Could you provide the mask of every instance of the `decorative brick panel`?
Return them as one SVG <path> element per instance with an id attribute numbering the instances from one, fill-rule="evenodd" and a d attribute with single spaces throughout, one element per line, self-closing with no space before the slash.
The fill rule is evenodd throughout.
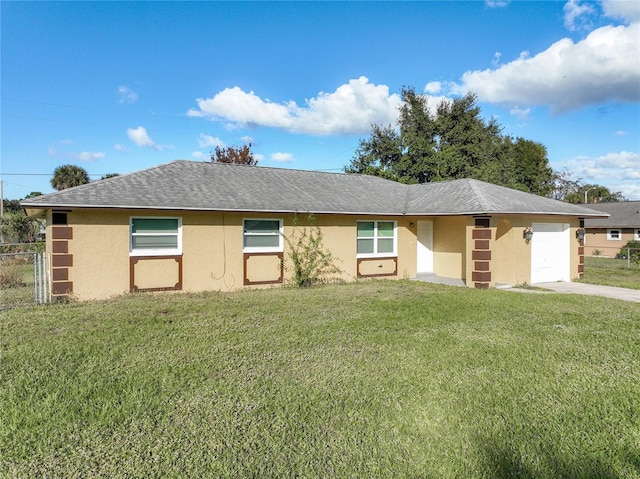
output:
<path id="1" fill-rule="evenodd" d="M 583 264 L 579 264 L 578 267 L 578 271 L 581 275 L 584 271 L 584 266 Z"/>
<path id="2" fill-rule="evenodd" d="M 73 282 L 54 282 L 52 285 L 52 289 L 51 291 L 53 295 L 65 295 L 73 293 Z"/>
<path id="3" fill-rule="evenodd" d="M 489 229 L 474 229 L 472 232 L 472 238 L 475 239 L 483 239 L 487 240 L 491 239 L 491 230 Z"/>
<path id="4" fill-rule="evenodd" d="M 68 268 L 54 268 L 52 271 L 52 279 L 54 282 L 57 281 L 67 281 L 68 279 Z"/>
<path id="5" fill-rule="evenodd" d="M 474 270 L 477 271 L 490 271 L 490 262 L 488 261 L 476 261 L 474 265 Z"/>
<path id="6" fill-rule="evenodd" d="M 584 255 L 584 246 L 579 246 L 578 249 L 578 254 L 580 255 Z"/>
<path id="7" fill-rule="evenodd" d="M 488 271 L 483 272 L 473 271 L 472 274 L 472 281 L 475 282 L 490 282 L 491 280 L 491 273 L 492 272 Z"/>
<path id="8" fill-rule="evenodd" d="M 492 259 L 492 254 L 490 250 L 486 251 L 472 251 L 472 260 L 487 261 Z"/>
<path id="9" fill-rule="evenodd" d="M 52 226 L 52 239 L 64 239 L 69 240 L 73 238 L 72 227 L 64 226 Z"/>
<path id="10" fill-rule="evenodd" d="M 490 248 L 490 241 L 488 240 L 475 240 L 475 250 L 489 250 Z"/>
<path id="11" fill-rule="evenodd" d="M 68 241 L 53 241 L 52 244 L 52 252 L 55 253 L 68 253 Z"/>
<path id="12" fill-rule="evenodd" d="M 55 253 L 52 257 L 52 265 L 54 268 L 59 267 L 69 267 L 73 266 L 73 255 L 69 254 L 61 254 L 55 255 Z"/>

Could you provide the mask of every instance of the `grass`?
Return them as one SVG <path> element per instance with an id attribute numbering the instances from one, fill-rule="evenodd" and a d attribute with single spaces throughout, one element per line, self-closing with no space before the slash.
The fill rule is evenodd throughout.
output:
<path id="1" fill-rule="evenodd" d="M 526 295 L 494 290 L 484 291 L 405 281 L 379 281 L 303 289 L 252 290 L 229 294 L 136 294 L 102 302 L 13 309 L 2 314 L 0 404 L 0 477 L 281 477 L 334 478 L 525 477 L 631 478 L 640 476 L 640 305 L 601 298 L 566 295 Z"/>
<path id="2" fill-rule="evenodd" d="M 17 256 L 13 257 L 0 257 L 0 310 L 20 304 L 32 304 L 34 301 L 34 273 L 33 256 L 28 256 L 20 257 Z"/>
<path id="3" fill-rule="evenodd" d="M 584 277 L 580 280 L 581 282 L 634 289 L 640 289 L 640 265 L 632 263 L 629 269 L 626 259 L 619 259 L 595 257 L 585 257 Z"/>

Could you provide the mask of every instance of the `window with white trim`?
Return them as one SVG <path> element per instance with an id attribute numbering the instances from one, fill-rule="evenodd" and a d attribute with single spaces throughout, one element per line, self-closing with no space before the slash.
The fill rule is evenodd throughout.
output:
<path id="1" fill-rule="evenodd" d="M 607 232 L 607 240 L 615 240 L 613 241 L 621 240 L 621 230 L 617 229 L 608 229 Z"/>
<path id="2" fill-rule="evenodd" d="M 181 218 L 175 217 L 130 217 L 130 254 L 134 256 L 155 255 L 177 255 L 181 254 Z"/>
<path id="3" fill-rule="evenodd" d="M 397 250 L 396 221 L 357 221 L 357 257 L 392 256 L 397 256 Z"/>
<path id="4" fill-rule="evenodd" d="M 640 241 L 640 229 L 636 229 L 635 231 L 634 238 L 636 241 Z"/>
<path id="5" fill-rule="evenodd" d="M 243 248 L 244 252 L 283 252 L 283 247 L 282 224 L 282 219 L 244 219 L 243 224 Z"/>

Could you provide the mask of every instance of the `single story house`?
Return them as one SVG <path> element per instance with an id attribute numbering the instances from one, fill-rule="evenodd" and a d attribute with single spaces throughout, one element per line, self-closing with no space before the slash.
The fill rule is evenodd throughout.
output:
<path id="1" fill-rule="evenodd" d="M 190 161 L 175 162 L 25 200 L 21 203 L 28 215 L 47 218 L 46 246 L 53 296 L 71 296 L 79 300 L 104 298 L 130 291 L 159 290 L 232 290 L 244 287 L 287 283 L 287 247 L 283 237 L 291 235 L 296 221 L 303 225 L 311 212 L 323 234 L 323 244 L 335 257 L 344 281 L 359 278 L 412 278 L 424 272 L 464 281 L 468 287 L 487 288 L 502 283 L 510 284 L 569 281 L 583 274 L 583 248 L 577 234 L 586 218 L 604 215 L 598 211 L 470 179 L 407 185 L 372 176 Z"/>
<path id="2" fill-rule="evenodd" d="M 630 201 L 626 202 L 588 204 L 589 208 L 609 215 L 608 217 L 584 219 L 586 232 L 585 242 L 586 254 L 590 256 L 601 255 L 607 257 L 615 257 L 623 246 L 630 240 L 640 241 L 640 201 Z"/>

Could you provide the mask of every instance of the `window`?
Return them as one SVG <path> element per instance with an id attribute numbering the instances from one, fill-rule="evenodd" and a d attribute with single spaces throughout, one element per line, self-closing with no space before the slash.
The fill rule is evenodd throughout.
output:
<path id="1" fill-rule="evenodd" d="M 607 232 L 607 240 L 620 240 L 621 238 L 621 231 L 618 229 L 608 229 Z"/>
<path id="2" fill-rule="evenodd" d="M 245 219 L 243 227 L 243 246 L 245 252 L 279 252 L 283 251 L 282 227 L 282 220 L 276 219 Z"/>
<path id="3" fill-rule="evenodd" d="M 636 229 L 635 231 L 634 238 L 636 241 L 640 241 L 640 229 Z"/>
<path id="4" fill-rule="evenodd" d="M 130 238 L 130 251 L 132 255 L 172 255 L 181 254 L 181 218 L 152 217 L 147 217 L 145 218 L 131 218 L 130 229 L 131 233 Z"/>
<path id="5" fill-rule="evenodd" d="M 396 223 L 393 221 L 357 221 L 357 255 L 361 257 L 364 256 L 396 256 Z"/>

